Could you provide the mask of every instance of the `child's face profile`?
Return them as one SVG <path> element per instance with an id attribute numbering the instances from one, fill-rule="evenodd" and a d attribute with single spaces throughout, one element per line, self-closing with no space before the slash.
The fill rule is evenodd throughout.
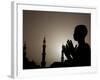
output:
<path id="1" fill-rule="evenodd" d="M 77 26 L 76 27 L 73 35 L 74 39 L 74 40 L 79 41 L 80 41 L 84 40 L 87 34 L 87 29 L 85 25 L 79 25 Z"/>

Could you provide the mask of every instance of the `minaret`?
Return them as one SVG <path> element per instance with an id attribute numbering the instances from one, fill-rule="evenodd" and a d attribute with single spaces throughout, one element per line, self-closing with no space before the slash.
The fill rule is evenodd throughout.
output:
<path id="1" fill-rule="evenodd" d="M 46 41 L 44 36 L 43 44 L 42 48 L 43 46 L 42 57 L 41 67 L 45 67 L 46 63 L 45 61 L 46 51 Z"/>

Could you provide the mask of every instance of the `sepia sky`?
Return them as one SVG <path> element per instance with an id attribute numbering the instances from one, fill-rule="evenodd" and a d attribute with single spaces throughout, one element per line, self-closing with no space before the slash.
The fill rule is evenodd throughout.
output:
<path id="1" fill-rule="evenodd" d="M 72 40 L 73 44 L 76 45 L 77 43 L 78 42 L 74 41 L 73 36 L 74 30 L 76 25 L 83 24 L 87 26 L 88 31 L 88 35 L 86 36 L 86 40 L 85 40 L 90 46 L 90 34 L 91 36 L 90 31 L 91 30 L 90 27 L 91 15 L 89 14 L 83 13 L 85 14 L 81 13 L 75 13 L 59 12 L 55 12 L 39 11 L 35 11 L 23 10 L 23 42 L 26 42 L 27 50 L 27 57 L 29 61 L 31 61 L 33 60 L 36 64 L 41 65 L 42 55 L 42 48 L 44 36 L 45 36 L 46 40 L 46 66 L 50 66 L 53 62 L 57 61 L 61 61 L 61 52 L 62 44 L 66 45 L 65 44 L 67 40 Z"/>

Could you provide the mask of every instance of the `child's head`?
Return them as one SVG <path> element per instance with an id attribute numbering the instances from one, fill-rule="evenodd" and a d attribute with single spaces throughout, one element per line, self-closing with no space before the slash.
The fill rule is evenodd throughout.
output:
<path id="1" fill-rule="evenodd" d="M 80 41 L 85 40 L 85 38 L 87 34 L 88 30 L 87 32 L 87 29 L 85 25 L 77 25 L 75 28 L 74 35 L 73 36 L 76 41 Z"/>

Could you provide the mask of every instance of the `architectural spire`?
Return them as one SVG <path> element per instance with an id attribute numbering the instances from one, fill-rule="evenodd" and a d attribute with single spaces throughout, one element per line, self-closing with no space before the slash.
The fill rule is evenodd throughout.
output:
<path id="1" fill-rule="evenodd" d="M 43 44 L 42 48 L 43 46 L 42 54 L 42 58 L 41 67 L 45 67 L 46 65 L 45 57 L 46 55 L 46 40 L 44 36 Z"/>
<path id="2" fill-rule="evenodd" d="M 46 43 L 46 40 L 44 35 L 44 38 L 43 43 Z"/>

